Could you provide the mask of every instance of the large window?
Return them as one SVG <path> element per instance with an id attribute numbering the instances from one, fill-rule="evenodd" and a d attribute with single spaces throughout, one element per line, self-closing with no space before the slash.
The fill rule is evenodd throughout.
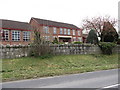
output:
<path id="1" fill-rule="evenodd" d="M 64 28 L 64 34 L 68 34 L 66 32 L 66 28 Z"/>
<path id="2" fill-rule="evenodd" d="M 24 31 L 23 34 L 23 41 L 30 41 L 30 32 L 28 31 Z"/>
<path id="3" fill-rule="evenodd" d="M 78 33 L 79 37 L 81 34 L 79 30 Z"/>
<path id="4" fill-rule="evenodd" d="M 12 31 L 12 40 L 15 41 L 20 41 L 20 31 Z"/>
<path id="5" fill-rule="evenodd" d="M 64 29 L 60 28 L 60 34 L 63 34 L 63 30 Z"/>
<path id="6" fill-rule="evenodd" d="M 49 27 L 48 26 L 44 26 L 43 29 L 46 34 L 49 33 Z"/>
<path id="7" fill-rule="evenodd" d="M 9 30 L 2 30 L 1 32 L 2 36 L 2 40 L 7 41 L 9 40 Z"/>
<path id="8" fill-rule="evenodd" d="M 73 30 L 73 35 L 75 35 L 75 30 Z"/>
<path id="9" fill-rule="evenodd" d="M 56 27 L 53 27 L 53 34 L 56 34 L 57 32 Z"/>
<path id="10" fill-rule="evenodd" d="M 70 35 L 70 29 L 68 29 L 68 35 Z"/>

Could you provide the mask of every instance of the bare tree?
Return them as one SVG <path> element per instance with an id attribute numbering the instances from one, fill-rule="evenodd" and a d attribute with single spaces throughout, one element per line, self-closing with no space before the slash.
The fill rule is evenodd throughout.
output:
<path id="1" fill-rule="evenodd" d="M 87 18 L 83 20 L 83 25 L 82 26 L 83 30 L 89 30 L 94 29 L 98 35 L 100 37 L 101 37 L 101 33 L 104 25 L 104 22 L 109 22 L 113 25 L 111 26 L 116 26 L 117 20 L 114 18 L 109 17 L 111 16 L 106 16 L 104 17 L 100 16 L 98 17 L 94 17 L 90 19 Z"/>
<path id="2" fill-rule="evenodd" d="M 45 40 L 45 39 L 41 37 L 41 34 L 39 30 L 35 28 L 34 29 L 34 39 L 32 44 L 31 51 L 30 55 L 33 56 L 40 56 L 50 54 L 51 52 L 50 46 L 48 42 L 46 41 Z"/>

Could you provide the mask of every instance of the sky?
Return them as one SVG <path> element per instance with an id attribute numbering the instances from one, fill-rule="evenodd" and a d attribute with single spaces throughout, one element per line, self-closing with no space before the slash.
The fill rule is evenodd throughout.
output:
<path id="1" fill-rule="evenodd" d="M 118 18 L 118 1 L 120 1 L 120 0 L 0 0 L 0 11 L 1 11 L 0 15 L 0 19 L 5 19 L 19 21 L 25 22 L 29 22 L 32 16 L 33 17 L 43 19 L 44 19 L 61 22 L 73 24 L 79 27 L 81 27 L 83 19 L 88 18 L 99 16 L 104 16 L 108 15 L 112 17 L 110 18 Z"/>

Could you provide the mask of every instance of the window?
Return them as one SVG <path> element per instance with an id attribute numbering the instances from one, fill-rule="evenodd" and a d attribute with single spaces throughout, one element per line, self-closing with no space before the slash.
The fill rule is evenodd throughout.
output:
<path id="1" fill-rule="evenodd" d="M 70 35 L 70 29 L 68 29 L 68 35 Z"/>
<path id="2" fill-rule="evenodd" d="M 43 29 L 45 33 L 45 34 L 49 33 L 49 27 L 48 26 L 44 26 Z"/>
<path id="3" fill-rule="evenodd" d="M 30 41 L 30 32 L 26 31 L 24 32 L 23 33 L 23 41 Z"/>
<path id="4" fill-rule="evenodd" d="M 79 37 L 81 33 L 80 32 L 79 30 L 78 33 Z"/>
<path id="5" fill-rule="evenodd" d="M 2 40 L 7 41 L 9 40 L 9 30 L 2 30 L 1 32 L 2 36 Z"/>
<path id="6" fill-rule="evenodd" d="M 76 37 L 73 37 L 73 41 L 76 41 Z"/>
<path id="7" fill-rule="evenodd" d="M 48 41 L 49 41 L 50 36 L 45 36 L 45 40 Z"/>
<path id="8" fill-rule="evenodd" d="M 20 31 L 12 31 L 12 40 L 15 41 L 20 41 Z"/>
<path id="9" fill-rule="evenodd" d="M 56 27 L 53 27 L 53 34 L 54 34 L 58 33 L 56 31 Z"/>
<path id="10" fill-rule="evenodd" d="M 60 28 L 60 34 L 63 34 L 63 30 L 64 29 Z"/>
<path id="11" fill-rule="evenodd" d="M 82 42 L 82 38 L 80 37 L 78 37 L 78 41 Z"/>
<path id="12" fill-rule="evenodd" d="M 66 32 L 66 29 L 64 29 L 64 34 L 68 34 Z"/>
<path id="13" fill-rule="evenodd" d="M 75 30 L 73 30 L 73 35 L 75 35 Z"/>

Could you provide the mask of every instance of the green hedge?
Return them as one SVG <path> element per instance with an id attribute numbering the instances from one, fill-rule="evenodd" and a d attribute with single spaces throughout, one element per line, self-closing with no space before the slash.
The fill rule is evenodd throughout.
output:
<path id="1" fill-rule="evenodd" d="M 76 42 L 78 41 L 74 42 L 74 44 L 82 44 L 82 42 Z"/>
<path id="2" fill-rule="evenodd" d="M 100 41 L 99 46 L 101 49 L 103 54 L 110 55 L 112 54 L 112 49 L 117 45 L 115 43 L 107 42 L 101 42 Z"/>

